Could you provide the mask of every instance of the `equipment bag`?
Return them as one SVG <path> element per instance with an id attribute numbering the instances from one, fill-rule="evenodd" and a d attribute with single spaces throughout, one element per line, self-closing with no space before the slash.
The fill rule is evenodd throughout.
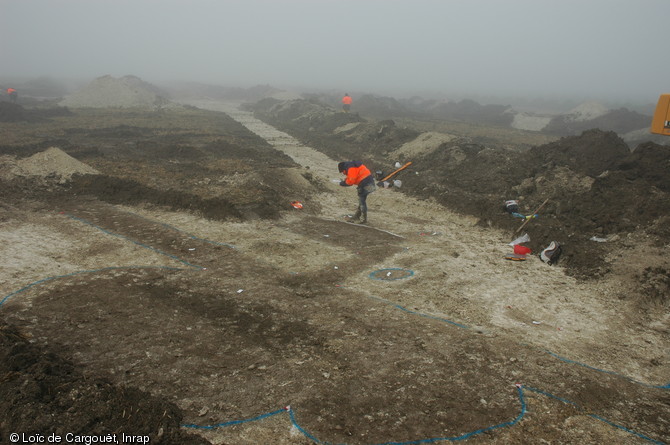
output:
<path id="1" fill-rule="evenodd" d="M 552 241 L 547 248 L 544 249 L 540 254 L 540 259 L 544 262 L 550 265 L 556 264 L 562 252 L 562 248 L 560 244 L 556 241 Z"/>

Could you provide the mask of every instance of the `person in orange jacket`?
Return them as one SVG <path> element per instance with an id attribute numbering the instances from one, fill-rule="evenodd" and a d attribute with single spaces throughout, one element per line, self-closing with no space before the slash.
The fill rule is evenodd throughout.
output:
<path id="1" fill-rule="evenodd" d="M 359 206 L 352 220 L 363 224 L 367 223 L 367 196 L 376 190 L 374 178 L 369 169 L 364 164 L 359 161 L 346 161 L 338 163 L 338 169 L 346 178 L 339 182 L 341 186 L 357 186 Z"/>
<path id="2" fill-rule="evenodd" d="M 9 97 L 11 103 L 16 103 L 18 94 L 16 90 L 15 89 L 10 87 L 6 90 Z"/>
<path id="3" fill-rule="evenodd" d="M 344 97 L 342 98 L 343 110 L 345 112 L 349 112 L 352 101 L 352 98 L 347 94 L 349 93 L 345 93 Z"/>

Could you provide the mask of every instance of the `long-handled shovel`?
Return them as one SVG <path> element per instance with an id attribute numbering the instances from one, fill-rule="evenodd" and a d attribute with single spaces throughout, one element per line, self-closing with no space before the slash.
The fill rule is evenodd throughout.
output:
<path id="1" fill-rule="evenodd" d="M 394 176 L 401 171 L 405 169 L 410 166 L 412 163 L 411 161 L 406 163 L 405 164 L 386 176 L 377 183 L 378 185 L 381 184 Z"/>
<path id="2" fill-rule="evenodd" d="M 549 198 L 547 198 L 532 214 L 533 216 L 537 214 L 545 205 L 549 200 Z M 526 219 L 523 223 L 515 232 L 515 234 L 521 231 L 525 226 L 532 218 L 526 218 Z"/>

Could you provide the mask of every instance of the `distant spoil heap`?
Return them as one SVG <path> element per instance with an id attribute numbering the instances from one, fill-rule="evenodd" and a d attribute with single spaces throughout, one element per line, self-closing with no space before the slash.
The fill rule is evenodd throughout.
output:
<path id="1" fill-rule="evenodd" d="M 166 98 L 166 94 L 162 93 L 160 89 L 134 76 L 125 76 L 118 79 L 108 75 L 94 80 L 81 90 L 65 98 L 59 105 L 72 108 L 106 108 L 110 107 L 131 108 L 135 107 L 146 108 L 160 108 L 168 106 L 177 106 Z"/>

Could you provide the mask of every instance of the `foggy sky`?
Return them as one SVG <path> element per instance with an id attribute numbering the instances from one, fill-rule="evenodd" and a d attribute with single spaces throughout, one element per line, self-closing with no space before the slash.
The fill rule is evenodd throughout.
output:
<path id="1" fill-rule="evenodd" d="M 107 74 L 117 77 L 132 74 L 150 82 L 187 80 L 246 87 L 264 83 L 279 87 L 318 88 L 346 91 L 368 91 L 394 95 L 426 91 L 454 92 L 498 95 L 583 96 L 597 98 L 635 98 L 655 102 L 659 94 L 670 92 L 670 59 L 668 55 L 670 0 L 0 0 L 0 78 L 20 76 L 91 79 Z"/>

